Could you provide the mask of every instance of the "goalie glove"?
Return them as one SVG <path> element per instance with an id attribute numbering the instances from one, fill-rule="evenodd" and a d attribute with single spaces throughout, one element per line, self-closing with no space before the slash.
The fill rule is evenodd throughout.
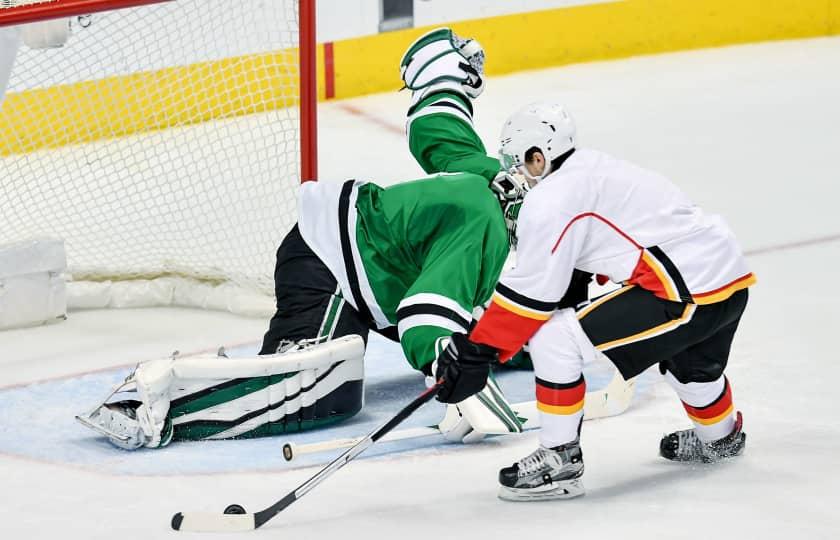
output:
<path id="1" fill-rule="evenodd" d="M 409 46 L 400 63 L 401 77 L 404 83 L 404 87 L 415 92 L 413 100 L 415 103 L 433 91 L 444 89 L 455 90 L 475 100 L 483 91 L 485 84 L 483 76 L 485 56 L 483 48 L 476 40 L 458 37 L 450 28 L 441 28 L 426 33 Z"/>

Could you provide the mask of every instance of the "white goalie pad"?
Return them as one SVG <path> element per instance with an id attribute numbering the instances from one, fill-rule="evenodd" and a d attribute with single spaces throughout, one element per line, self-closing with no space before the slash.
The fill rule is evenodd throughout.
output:
<path id="1" fill-rule="evenodd" d="M 174 356 L 141 363 L 124 383 L 114 390 L 104 402 L 88 414 L 77 417 L 83 424 L 108 437 L 115 445 L 127 449 L 164 446 L 170 442 L 175 427 L 192 422 L 231 423 L 230 427 L 201 438 L 222 439 L 235 437 L 312 405 L 348 381 L 363 381 L 364 340 L 354 334 L 323 343 L 301 342 L 292 349 L 272 355 L 229 358 L 223 352 L 186 357 Z M 135 409 L 126 411 L 121 404 L 135 402 Z M 249 380 L 256 381 L 249 387 Z"/>
<path id="2" fill-rule="evenodd" d="M 326 367 L 338 362 L 356 359 L 361 360 L 364 355 L 364 342 L 360 336 L 351 335 L 319 343 L 309 343 L 303 342 L 296 348 L 275 354 L 230 358 L 216 354 L 207 354 L 180 358 L 173 366 L 173 373 L 181 381 L 215 379 L 229 379 L 280 374 Z"/>
<path id="3" fill-rule="evenodd" d="M 438 428 L 448 441 L 470 443 L 479 441 L 487 435 L 495 435 L 521 432 L 523 428 L 523 422 L 502 392 L 492 375 L 488 379 L 487 385 L 478 393 L 457 404 L 448 405 L 444 419 L 438 424 Z"/>

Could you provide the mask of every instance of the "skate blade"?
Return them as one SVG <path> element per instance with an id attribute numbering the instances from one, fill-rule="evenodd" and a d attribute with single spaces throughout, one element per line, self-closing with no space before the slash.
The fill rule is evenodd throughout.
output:
<path id="1" fill-rule="evenodd" d="M 505 486 L 500 486 L 498 497 L 503 500 L 515 502 L 522 502 L 548 500 L 558 500 L 575 498 L 585 494 L 585 490 L 580 478 L 568 481 L 555 483 L 537 488 L 525 489 L 510 488 Z"/>

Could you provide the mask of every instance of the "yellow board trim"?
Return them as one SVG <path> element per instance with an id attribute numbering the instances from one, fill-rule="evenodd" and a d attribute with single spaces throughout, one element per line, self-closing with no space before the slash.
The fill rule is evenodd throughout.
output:
<path id="1" fill-rule="evenodd" d="M 632 56 L 763 41 L 806 38 L 840 33 L 840 0 L 624 0 L 448 23 L 460 35 L 476 38 L 485 48 L 487 55 L 486 73 L 492 75 L 585 62 L 623 58 Z M 423 33 L 445 24 L 343 40 L 335 42 L 336 98 L 397 90 L 400 86 L 398 63 L 407 46 Z"/>
<path id="2" fill-rule="evenodd" d="M 540 321 L 545 321 L 551 318 L 551 314 L 545 314 L 526 310 L 507 301 L 498 294 L 494 294 L 492 301 L 497 304 L 502 308 L 523 317 Z"/>
<path id="3" fill-rule="evenodd" d="M 623 0 L 450 23 L 455 32 L 478 39 L 487 50 L 487 74 L 494 75 L 567 64 L 758 41 L 804 38 L 840 34 L 840 0 Z M 297 76 L 278 70 L 273 80 L 254 76 L 272 64 L 272 55 L 297 60 L 296 48 L 267 54 L 253 55 L 17 93 L 9 94 L 0 111 L 0 156 L 88 142 L 297 105 Z M 335 98 L 342 98 L 395 90 L 401 86 L 398 64 L 405 49 L 414 39 L 434 27 L 421 27 L 334 42 Z M 319 44 L 317 53 L 318 97 L 324 99 L 324 48 Z M 269 104 L 256 106 L 245 96 L 256 93 Z"/>
<path id="4" fill-rule="evenodd" d="M 718 423 L 726 417 L 731 414 L 734 409 L 734 404 L 731 404 L 724 412 L 719 415 L 712 418 L 705 419 L 701 418 L 688 414 L 689 418 L 693 421 L 702 425 L 712 425 Z"/>
<path id="5" fill-rule="evenodd" d="M 550 405 L 539 402 L 536 403 L 537 409 L 548 414 L 563 415 L 570 415 L 579 412 L 584 406 L 584 400 L 582 400 L 574 405 L 566 406 L 560 406 Z"/>
<path id="6" fill-rule="evenodd" d="M 270 53 L 244 56 L 165 69 L 8 94 L 0 109 L 0 156 L 32 152 L 37 150 L 82 143 L 257 113 L 293 106 L 298 104 L 297 48 Z"/>
<path id="7" fill-rule="evenodd" d="M 687 304 L 683 313 L 679 318 L 659 325 L 642 332 L 632 335 L 628 337 L 615 340 L 602 344 L 596 345 L 596 349 L 603 352 L 610 349 L 646 339 L 646 338 L 666 332 L 681 325 L 690 320 L 693 315 L 696 308 L 696 304 Z"/>

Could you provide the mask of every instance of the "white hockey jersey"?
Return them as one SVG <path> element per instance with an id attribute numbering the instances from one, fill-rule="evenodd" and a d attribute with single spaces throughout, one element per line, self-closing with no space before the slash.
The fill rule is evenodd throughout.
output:
<path id="1" fill-rule="evenodd" d="M 503 358 L 520 348 L 552 314 L 569 285 L 573 269 L 604 275 L 614 282 L 637 285 L 666 300 L 698 304 L 717 303 L 755 282 L 733 233 L 720 216 L 706 214 L 673 184 L 660 175 L 594 150 L 577 149 L 559 169 L 548 175 L 526 197 L 517 221 L 517 266 L 502 274 L 491 305 L 472 333 L 473 340 L 495 346 L 501 350 Z"/>

